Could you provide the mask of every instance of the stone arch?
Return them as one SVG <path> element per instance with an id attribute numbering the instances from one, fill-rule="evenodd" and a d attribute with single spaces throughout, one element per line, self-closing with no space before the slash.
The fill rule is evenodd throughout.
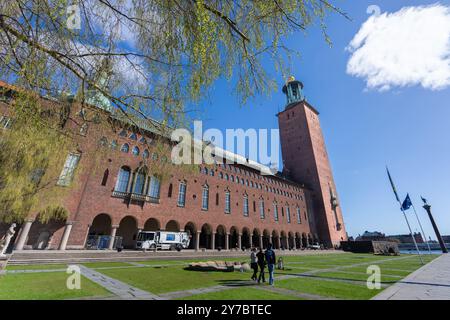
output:
<path id="1" fill-rule="evenodd" d="M 241 249 L 247 249 L 251 247 L 251 234 L 249 228 L 245 227 L 242 229 L 241 242 Z"/>
<path id="2" fill-rule="evenodd" d="M 39 250 L 43 250 L 48 249 L 52 247 L 52 242 L 54 234 L 65 226 L 65 220 L 61 220 L 51 219 L 45 223 L 40 222 L 39 219 L 36 219 L 31 226 L 26 243 L 29 247 L 30 245 L 32 249 Z"/>
<path id="3" fill-rule="evenodd" d="M 215 240 L 215 246 L 216 248 L 225 249 L 225 239 L 226 235 L 227 235 L 225 226 L 221 225 L 218 225 L 216 229 Z"/>
<path id="4" fill-rule="evenodd" d="M 288 242 L 287 235 L 285 231 L 281 231 L 280 235 L 281 249 L 283 249 L 283 250 L 288 248 Z"/>
<path id="5" fill-rule="evenodd" d="M 197 230 L 196 225 L 192 222 L 187 222 L 184 228 L 185 232 L 189 235 L 190 241 L 188 249 L 195 249 L 195 243 L 197 235 Z"/>
<path id="6" fill-rule="evenodd" d="M 162 228 L 161 227 L 159 220 L 158 220 L 154 218 L 151 218 L 147 219 L 144 225 L 144 229 L 142 230 L 149 231 L 158 231 Z"/>
<path id="7" fill-rule="evenodd" d="M 264 229 L 263 232 L 263 247 L 265 250 L 268 246 L 270 242 L 271 244 L 270 237 L 271 235 L 269 230 L 268 229 Z"/>
<path id="8" fill-rule="evenodd" d="M 280 249 L 279 242 L 280 244 L 280 238 L 278 232 L 275 230 L 273 230 L 272 233 L 272 242 L 273 248 L 278 249 Z"/>
<path id="9" fill-rule="evenodd" d="M 259 229 L 255 228 L 254 229 L 252 235 L 252 247 L 254 247 L 256 248 L 260 247 L 260 237 L 261 233 Z"/>
<path id="10" fill-rule="evenodd" d="M 211 241 L 212 227 L 208 224 L 206 223 L 202 225 L 199 242 L 199 247 L 201 248 L 210 249 L 211 247 Z"/>
<path id="11" fill-rule="evenodd" d="M 308 244 L 308 241 L 306 233 L 303 232 L 302 235 L 302 248 L 307 248 Z"/>
<path id="12" fill-rule="evenodd" d="M 302 243 L 301 234 L 298 232 L 296 232 L 295 235 L 295 245 L 296 249 L 301 249 L 302 247 Z"/>
<path id="13" fill-rule="evenodd" d="M 296 246 L 295 241 L 294 233 L 292 232 L 288 232 L 288 246 L 289 250 L 295 249 Z"/>
<path id="14" fill-rule="evenodd" d="M 101 213 L 94 217 L 94 218 L 91 225 L 90 226 L 88 234 L 91 235 L 109 235 L 111 234 L 111 230 L 112 220 L 109 214 L 103 213 Z"/>
<path id="15" fill-rule="evenodd" d="M 238 248 L 238 240 L 239 230 L 237 227 L 233 226 L 230 229 L 229 241 L 229 245 L 230 249 L 233 248 L 233 249 Z"/>
<path id="16" fill-rule="evenodd" d="M 171 221 L 168 221 L 165 227 L 165 231 L 178 232 L 180 231 L 180 227 L 178 222 L 174 220 L 169 220 Z"/>
<path id="17" fill-rule="evenodd" d="M 137 225 L 137 221 L 135 217 L 131 216 L 125 216 L 120 222 L 119 224 L 119 228 L 117 230 L 117 236 L 123 237 L 122 238 L 122 246 L 127 249 L 134 249 L 135 247 L 135 242 L 138 230 Z"/>

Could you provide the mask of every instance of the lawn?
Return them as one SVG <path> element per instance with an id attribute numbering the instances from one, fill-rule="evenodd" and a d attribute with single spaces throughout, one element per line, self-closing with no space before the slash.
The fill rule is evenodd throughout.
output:
<path id="1" fill-rule="evenodd" d="M 32 273 L 10 274 L 0 276 L 0 300 L 52 300 L 69 299 L 91 297 L 102 297 L 111 295 L 110 293 L 95 283 L 81 276 L 81 290 L 70 290 L 66 288 L 66 283 L 68 275 L 64 272 L 49 272 L 47 273 Z"/>
<path id="2" fill-rule="evenodd" d="M 285 270 L 276 270 L 275 288 L 287 289 L 297 293 L 310 294 L 326 298 L 351 299 L 369 299 L 382 290 L 369 290 L 366 285 L 366 281 L 369 276 L 366 272 L 368 266 L 377 265 L 381 270 L 381 280 L 384 288 L 400 280 L 407 275 L 422 266 L 418 257 L 413 255 L 404 255 L 397 257 L 376 256 L 368 254 L 331 254 L 288 256 L 283 256 Z M 243 280 L 249 281 L 251 273 L 229 272 L 201 272 L 184 270 L 188 263 L 194 261 L 206 261 L 212 258 L 203 259 L 173 260 L 152 260 L 132 262 L 108 262 L 82 263 L 86 266 L 111 277 L 143 290 L 158 294 L 217 286 L 234 286 L 225 290 L 188 296 L 182 299 L 234 299 L 238 300 L 283 299 L 298 299 L 297 295 L 292 295 L 287 291 L 279 292 L 258 289 L 247 285 Z M 67 268 L 65 264 L 45 265 L 8 266 L 7 270 L 35 270 L 35 273 L 10 273 L 0 277 L 0 299 L 62 299 L 106 296 L 111 294 L 100 286 L 84 278 L 82 282 L 82 290 L 67 290 L 65 285 L 68 274 L 59 271 L 49 272 L 38 272 L 45 269 L 51 270 Z M 227 258 L 219 260 L 236 261 L 245 261 L 245 258 Z M 438 255 L 424 256 L 424 261 L 429 262 Z M 283 275 L 291 278 L 282 279 Z M 135 266 L 136 263 L 143 266 Z"/>

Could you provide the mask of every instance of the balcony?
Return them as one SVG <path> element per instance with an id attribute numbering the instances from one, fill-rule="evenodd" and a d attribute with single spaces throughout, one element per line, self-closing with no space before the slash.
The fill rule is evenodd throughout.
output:
<path id="1" fill-rule="evenodd" d="M 155 198 L 144 194 L 140 194 L 127 192 L 118 191 L 114 190 L 112 193 L 112 197 L 117 198 L 134 201 L 143 202 L 153 203 L 157 204 L 161 203 L 159 198 Z"/>

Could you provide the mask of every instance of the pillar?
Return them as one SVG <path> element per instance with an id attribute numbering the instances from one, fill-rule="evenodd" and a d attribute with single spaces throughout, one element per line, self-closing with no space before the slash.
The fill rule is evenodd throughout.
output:
<path id="1" fill-rule="evenodd" d="M 198 251 L 199 251 L 199 247 L 200 237 L 201 231 L 197 231 L 196 237 L 195 240 L 195 250 Z"/>
<path id="2" fill-rule="evenodd" d="M 30 230 L 33 220 L 27 220 L 22 227 L 22 230 L 16 245 L 15 248 L 15 250 L 22 250 L 25 244 L 28 237 L 28 234 Z"/>
<path id="3" fill-rule="evenodd" d="M 261 233 L 259 241 L 259 245 L 262 250 L 263 246 L 263 236 Z"/>
<path id="4" fill-rule="evenodd" d="M 229 250 L 229 240 L 230 234 L 228 233 L 226 233 L 225 240 L 225 250 Z"/>
<path id="5" fill-rule="evenodd" d="M 242 234 L 239 233 L 238 236 L 238 247 L 240 251 L 242 248 L 242 244 L 241 239 L 242 241 L 241 237 L 242 239 Z"/>
<path id="6" fill-rule="evenodd" d="M 215 250 L 215 238 L 216 234 L 217 233 L 213 232 L 211 234 L 211 249 L 214 250 Z"/>
<path id="7" fill-rule="evenodd" d="M 113 250 L 114 243 L 117 230 L 119 226 L 117 225 L 112 225 L 111 229 L 111 233 L 110 235 L 111 237 L 109 245 L 109 250 Z"/>
<path id="8" fill-rule="evenodd" d="M 302 238 L 300 235 L 299 240 L 299 247 L 300 245 L 299 249 L 302 249 L 303 247 Z"/>
<path id="9" fill-rule="evenodd" d="M 70 222 L 66 222 L 66 224 L 64 232 L 59 246 L 59 250 L 66 250 L 67 243 L 72 229 L 73 223 L 71 220 Z"/>
<path id="10" fill-rule="evenodd" d="M 270 234 L 269 239 L 269 244 L 273 245 L 272 246 L 273 249 L 274 247 L 272 234 L 271 236 Z"/>
<path id="11" fill-rule="evenodd" d="M 281 236 L 278 236 L 277 239 L 277 243 L 278 249 L 281 249 Z"/>

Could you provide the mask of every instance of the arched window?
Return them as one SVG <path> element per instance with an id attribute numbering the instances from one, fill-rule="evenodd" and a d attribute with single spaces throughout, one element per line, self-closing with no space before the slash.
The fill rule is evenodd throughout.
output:
<path id="1" fill-rule="evenodd" d="M 300 224 L 301 224 L 301 214 L 300 209 L 298 206 L 296 209 L 297 223 Z"/>
<path id="2" fill-rule="evenodd" d="M 121 148 L 121 152 L 128 153 L 129 151 L 129 146 L 126 142 L 125 144 L 123 144 Z"/>
<path id="3" fill-rule="evenodd" d="M 109 169 L 106 169 L 104 172 L 104 173 L 101 184 L 102 186 L 106 186 L 109 174 Z"/>
<path id="4" fill-rule="evenodd" d="M 243 215 L 246 217 L 250 216 L 249 215 L 249 210 L 248 199 L 248 195 L 246 194 L 244 194 L 243 199 Z"/>
<path id="5" fill-rule="evenodd" d="M 223 178 L 223 173 L 221 172 L 220 171 L 219 176 L 222 180 Z"/>
<path id="6" fill-rule="evenodd" d="M 156 161 L 157 159 L 158 161 L 158 155 L 155 151 L 152 155 L 152 160 Z"/>
<path id="7" fill-rule="evenodd" d="M 275 221 L 279 221 L 278 207 L 276 202 L 274 202 L 273 205 L 274 219 Z"/>
<path id="8" fill-rule="evenodd" d="M 210 176 L 214 176 L 214 171 L 212 168 L 210 171 Z"/>
<path id="9" fill-rule="evenodd" d="M 219 193 L 216 193 L 216 206 L 220 205 L 219 204 Z"/>
<path id="10" fill-rule="evenodd" d="M 138 141 L 143 144 L 147 144 L 147 142 L 145 138 L 146 137 L 140 137 L 142 138 Z"/>
<path id="11" fill-rule="evenodd" d="M 136 172 L 135 175 L 135 181 L 133 193 L 138 194 L 142 194 L 144 193 L 145 175 L 143 172 Z"/>
<path id="12" fill-rule="evenodd" d="M 151 198 L 155 199 L 159 199 L 160 197 L 160 179 L 156 176 L 151 176 L 150 178 L 150 182 L 148 192 L 148 196 Z"/>
<path id="13" fill-rule="evenodd" d="M 108 141 L 106 137 L 102 137 L 99 141 L 99 145 L 103 147 L 106 147 L 108 143 Z"/>
<path id="14" fill-rule="evenodd" d="M 112 140 L 111 143 L 111 149 L 116 150 L 118 145 L 117 140 Z"/>
<path id="15" fill-rule="evenodd" d="M 291 223 L 290 211 L 290 207 L 288 206 L 286 206 L 286 211 L 287 223 Z"/>
<path id="16" fill-rule="evenodd" d="M 225 174 L 225 180 L 227 180 L 228 182 L 229 178 L 228 174 Z"/>
<path id="17" fill-rule="evenodd" d="M 208 175 L 208 170 L 205 166 L 203 169 L 203 173 L 206 175 Z"/>
<path id="18" fill-rule="evenodd" d="M 119 134 L 119 136 L 123 137 L 127 137 L 127 132 L 124 128 Z"/>
<path id="19" fill-rule="evenodd" d="M 259 203 L 260 213 L 260 217 L 261 219 L 265 219 L 265 215 L 264 200 L 262 199 L 260 199 Z"/>
<path id="20" fill-rule="evenodd" d="M 128 182 L 129 184 L 130 173 L 130 169 L 126 167 L 122 167 L 119 171 L 118 177 L 115 188 L 115 191 L 122 192 L 127 192 Z"/>
<path id="21" fill-rule="evenodd" d="M 229 190 L 228 189 L 225 193 L 225 213 L 231 213 L 231 195 Z"/>
<path id="22" fill-rule="evenodd" d="M 145 149 L 142 154 L 143 158 L 145 159 L 149 158 L 149 151 L 146 149 Z"/>
<path id="23" fill-rule="evenodd" d="M 209 189 L 208 185 L 204 185 L 203 187 L 202 194 L 202 210 L 208 210 L 209 204 Z"/>
<path id="24" fill-rule="evenodd" d="M 129 138 L 132 140 L 133 140 L 137 141 L 137 137 L 136 133 L 132 133 Z"/>
<path id="25" fill-rule="evenodd" d="M 233 182 L 234 182 L 234 177 L 232 174 L 230 177 L 230 181 Z"/>
<path id="26" fill-rule="evenodd" d="M 178 206 L 183 207 L 185 206 L 186 192 L 186 187 L 187 187 L 185 182 L 183 181 L 184 182 L 180 182 L 179 187 L 178 202 Z"/>
<path id="27" fill-rule="evenodd" d="M 134 147 L 133 148 L 132 152 L 134 156 L 138 156 L 140 152 L 139 148 L 136 146 Z"/>

